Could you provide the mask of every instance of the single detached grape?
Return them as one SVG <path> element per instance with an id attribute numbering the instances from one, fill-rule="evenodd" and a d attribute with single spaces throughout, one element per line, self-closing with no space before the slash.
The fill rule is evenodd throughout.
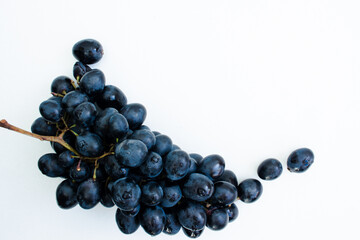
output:
<path id="1" fill-rule="evenodd" d="M 81 40 L 74 45 L 72 51 L 73 54 L 76 59 L 85 64 L 93 64 L 99 61 L 102 57 L 104 53 L 104 51 L 102 45 L 97 41 L 93 39 L 83 39 L 85 40 Z"/>
<path id="2" fill-rule="evenodd" d="M 265 160 L 259 165 L 258 170 L 258 175 L 261 179 L 266 180 L 272 180 L 278 178 L 281 174 L 283 169 L 280 161 L 276 159 L 271 159 L 273 158 Z"/>
<path id="3" fill-rule="evenodd" d="M 238 193 L 240 200 L 246 203 L 251 203 L 255 201 L 261 196 L 263 188 L 262 189 L 262 185 L 258 180 L 254 179 L 246 179 L 239 184 L 237 190 L 238 188 Z"/>
<path id="4" fill-rule="evenodd" d="M 314 160 L 314 155 L 312 151 L 310 149 L 306 148 L 301 148 L 292 152 L 288 158 L 287 163 L 287 167 L 290 172 L 295 172 L 300 173 L 305 171 L 313 164 Z"/>

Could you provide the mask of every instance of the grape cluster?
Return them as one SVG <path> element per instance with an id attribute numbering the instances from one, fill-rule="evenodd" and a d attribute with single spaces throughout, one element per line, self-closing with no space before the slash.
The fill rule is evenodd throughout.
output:
<path id="1" fill-rule="evenodd" d="M 138 103 L 128 103 L 125 94 L 114 85 L 106 85 L 105 76 L 102 71 L 88 66 L 99 61 L 103 55 L 103 48 L 97 40 L 87 39 L 74 44 L 73 54 L 78 61 L 73 67 L 74 80 L 64 76 L 57 77 L 51 84 L 51 91 L 53 96 L 41 103 L 39 108 L 41 116 L 31 126 L 32 133 L 43 136 L 52 136 L 51 145 L 55 152 L 43 155 L 38 162 L 39 169 L 45 176 L 65 178 L 56 189 L 56 199 L 60 208 L 69 209 L 77 205 L 84 209 L 91 209 L 100 202 L 104 207 L 116 207 L 116 221 L 119 228 L 125 234 L 132 234 L 141 226 L 150 235 L 157 235 L 162 232 L 172 235 L 177 233 L 182 229 L 185 234 L 192 238 L 199 237 L 206 227 L 215 230 L 220 230 L 237 218 L 239 211 L 234 202 L 238 199 L 246 203 L 254 202 L 261 196 L 263 188 L 261 182 L 255 179 L 247 179 L 239 183 L 234 172 L 225 168 L 225 160 L 219 155 L 215 154 L 204 157 L 195 153 L 188 154 L 173 143 L 170 137 L 155 131 L 144 125 L 147 113 L 145 107 Z M 288 167 L 290 171 L 301 172 L 305 170 L 312 164 L 314 157 L 310 149 L 295 150 L 288 159 Z M 282 165 L 277 159 L 267 159 L 258 167 L 258 176 L 264 180 L 273 180 L 282 174 Z"/>

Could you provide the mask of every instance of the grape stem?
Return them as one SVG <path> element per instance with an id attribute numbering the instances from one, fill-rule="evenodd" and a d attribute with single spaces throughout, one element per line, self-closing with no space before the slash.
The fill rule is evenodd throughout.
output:
<path id="1" fill-rule="evenodd" d="M 36 138 L 42 141 L 46 141 L 55 142 L 60 144 L 66 148 L 70 151 L 77 155 L 80 155 L 75 149 L 63 140 L 63 136 L 65 133 L 66 132 L 62 132 L 59 136 L 46 136 L 40 135 L 24 130 L 9 123 L 4 119 L 3 118 L 0 122 L 0 127 L 20 133 L 31 137 Z"/>

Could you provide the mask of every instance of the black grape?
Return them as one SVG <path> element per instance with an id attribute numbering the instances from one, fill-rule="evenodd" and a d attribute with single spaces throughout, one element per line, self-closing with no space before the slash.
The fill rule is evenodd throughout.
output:
<path id="1" fill-rule="evenodd" d="M 69 209 L 77 205 L 77 190 L 78 184 L 72 182 L 70 179 L 67 179 L 62 182 L 59 185 L 56 190 L 56 195 L 57 203 L 59 207 L 65 209 Z"/>
<path id="2" fill-rule="evenodd" d="M 99 203 L 99 202 L 101 198 L 100 192 L 101 194 L 100 186 L 99 182 L 95 181 L 92 179 L 88 179 L 80 184 L 77 191 L 77 199 L 80 206 L 84 209 L 88 209 L 92 208 Z"/>

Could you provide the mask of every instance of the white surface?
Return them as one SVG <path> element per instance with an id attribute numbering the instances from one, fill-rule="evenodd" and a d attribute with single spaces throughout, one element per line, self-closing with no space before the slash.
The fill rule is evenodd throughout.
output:
<path id="1" fill-rule="evenodd" d="M 293 1 L 128 1 L 39 1 L 1 1 L 0 4 L 1 88 L 0 101 L 0 118 L 5 118 L 11 123 L 27 129 L 38 116 L 38 104 L 49 97 L 51 81 L 58 75 L 71 75 L 74 60 L 70 51 L 74 43 L 82 38 L 95 38 L 101 42 L 105 50 L 104 59 L 94 67 L 104 70 L 108 83 L 121 87 L 130 102 L 142 102 L 148 109 L 147 125 L 172 137 L 173 141 L 187 151 L 203 154 L 219 153 L 224 157 L 228 168 L 234 170 L 240 180 L 256 176 L 256 168 L 261 161 L 269 157 L 279 158 L 284 165 L 288 154 L 294 149 L 305 146 L 314 150 L 315 164 L 305 174 L 291 174 L 286 169 L 277 181 L 263 183 L 264 191 L 260 200 L 253 204 L 238 203 L 240 217 L 221 232 L 205 230 L 202 239 L 326 239 L 358 239 L 358 220 L 360 216 L 358 178 L 360 163 L 358 151 L 360 130 L 360 28 L 359 1 L 325 1 L 315 0 Z M 94 209 L 86 211 L 77 207 L 66 212 L 58 208 L 55 199 L 55 189 L 61 180 L 44 177 L 37 168 L 37 160 L 43 154 L 51 151 L 49 144 L 0 129 L 1 160 L 0 191 L 0 239 L 153 239 L 140 229 L 134 235 L 126 236 L 119 231 L 114 220 L 115 209 L 106 209 L 99 205 Z M 186 239 L 182 232 L 171 239 Z M 154 239 L 168 239 L 167 235 L 161 234 Z"/>

